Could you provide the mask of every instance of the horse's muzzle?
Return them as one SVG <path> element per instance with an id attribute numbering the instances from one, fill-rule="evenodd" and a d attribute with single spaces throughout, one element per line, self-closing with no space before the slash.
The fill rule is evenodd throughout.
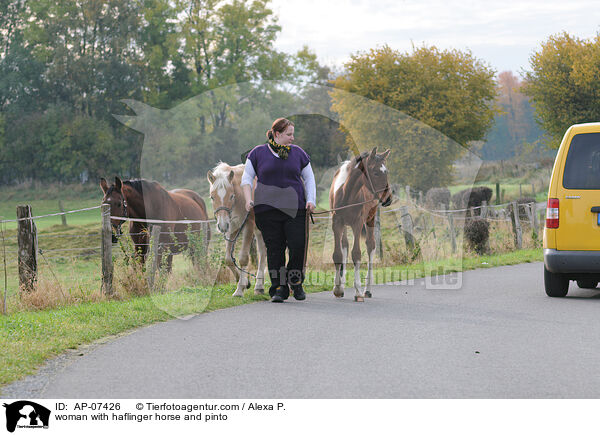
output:
<path id="1" fill-rule="evenodd" d="M 381 203 L 382 206 L 384 207 L 388 207 L 392 202 L 392 196 L 391 194 L 387 196 L 386 200 Z"/>

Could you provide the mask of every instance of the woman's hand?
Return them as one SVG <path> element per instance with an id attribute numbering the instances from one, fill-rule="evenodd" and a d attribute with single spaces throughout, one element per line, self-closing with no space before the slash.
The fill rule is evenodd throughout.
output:
<path id="1" fill-rule="evenodd" d="M 308 202 L 306 205 L 306 209 L 309 213 L 313 213 L 316 207 L 312 202 Z"/>
<path id="2" fill-rule="evenodd" d="M 251 200 L 247 200 L 245 206 L 247 212 L 249 212 L 254 206 L 254 202 Z"/>

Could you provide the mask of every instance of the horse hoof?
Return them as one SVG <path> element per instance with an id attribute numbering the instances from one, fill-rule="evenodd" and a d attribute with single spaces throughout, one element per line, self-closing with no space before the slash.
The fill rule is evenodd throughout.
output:
<path id="1" fill-rule="evenodd" d="M 371 292 L 370 291 L 366 291 L 364 295 L 364 297 L 369 298 L 373 297 L 372 296 Z"/>
<path id="2" fill-rule="evenodd" d="M 243 291 L 238 291 L 236 290 L 233 294 L 232 296 L 235 297 L 243 297 Z"/>
<path id="3" fill-rule="evenodd" d="M 355 296 L 354 299 L 355 302 L 364 302 L 364 297 L 360 296 Z"/>
<path id="4" fill-rule="evenodd" d="M 334 296 L 338 298 L 340 298 L 344 296 L 344 291 L 339 288 L 340 287 L 335 287 L 333 291 Z"/>
<path id="5" fill-rule="evenodd" d="M 264 289 L 255 289 L 254 292 L 255 295 L 264 295 L 265 293 L 264 294 Z"/>

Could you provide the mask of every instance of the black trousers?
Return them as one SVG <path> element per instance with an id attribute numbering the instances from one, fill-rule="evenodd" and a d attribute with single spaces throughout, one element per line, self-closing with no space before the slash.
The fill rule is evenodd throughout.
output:
<path id="1" fill-rule="evenodd" d="M 306 220 L 306 210 L 299 210 L 294 218 L 276 208 L 255 214 L 255 221 L 258 228 L 261 232 L 266 246 L 268 266 L 272 287 L 279 285 L 288 285 L 293 288 L 304 281 L 304 264 Z M 289 258 L 286 267 L 285 262 L 285 249 L 289 248 Z"/>

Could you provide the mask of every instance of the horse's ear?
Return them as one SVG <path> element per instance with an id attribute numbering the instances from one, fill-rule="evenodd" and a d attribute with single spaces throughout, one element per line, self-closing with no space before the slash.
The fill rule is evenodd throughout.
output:
<path id="1" fill-rule="evenodd" d="M 362 171 L 364 167 L 364 163 L 362 155 L 358 155 L 356 159 L 356 163 L 354 167 L 356 170 L 356 168 L 360 168 Z"/>
<path id="2" fill-rule="evenodd" d="M 385 160 L 387 158 L 391 151 L 390 149 L 387 149 L 385 152 L 380 155 L 381 158 Z"/>
<path id="3" fill-rule="evenodd" d="M 116 191 L 121 192 L 122 186 L 122 180 L 117 176 L 115 176 L 115 190 L 118 190 Z"/>
<path id="4" fill-rule="evenodd" d="M 228 177 L 228 181 L 231 183 L 234 177 L 234 175 L 235 175 L 233 170 L 231 170 L 229 175 Z"/>
<path id="5" fill-rule="evenodd" d="M 208 170 L 207 174 L 207 178 L 209 182 L 209 183 L 213 184 L 215 180 L 215 177 L 212 171 L 213 170 Z"/>
<path id="6" fill-rule="evenodd" d="M 374 147 L 371 151 L 369 157 L 371 159 L 375 157 L 377 152 L 377 147 Z"/>
<path id="7" fill-rule="evenodd" d="M 106 180 L 103 178 L 101 178 L 100 181 L 100 186 L 105 195 L 107 191 L 108 190 L 108 186 Z"/>

